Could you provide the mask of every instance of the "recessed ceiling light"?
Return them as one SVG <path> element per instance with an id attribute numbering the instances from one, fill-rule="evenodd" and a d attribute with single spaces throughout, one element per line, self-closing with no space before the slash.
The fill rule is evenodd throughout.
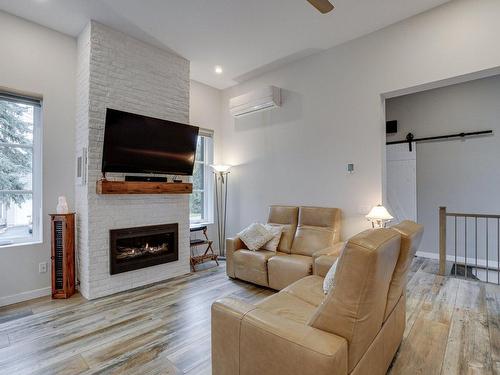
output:
<path id="1" fill-rule="evenodd" d="M 221 66 L 220 65 L 216 65 L 214 70 L 216 74 L 222 74 L 223 70 Z"/>

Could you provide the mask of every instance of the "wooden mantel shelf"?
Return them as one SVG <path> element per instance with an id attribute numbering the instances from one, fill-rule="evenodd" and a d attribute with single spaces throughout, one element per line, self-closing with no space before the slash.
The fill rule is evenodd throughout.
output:
<path id="1" fill-rule="evenodd" d="M 113 181 L 102 179 L 97 182 L 96 190 L 97 194 L 192 194 L 192 183 L 177 183 L 155 182 L 118 181 Z"/>

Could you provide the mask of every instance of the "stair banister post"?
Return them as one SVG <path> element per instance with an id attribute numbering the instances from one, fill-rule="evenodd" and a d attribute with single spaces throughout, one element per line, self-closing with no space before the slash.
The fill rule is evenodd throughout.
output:
<path id="1" fill-rule="evenodd" d="M 446 263 L 446 207 L 440 207 L 439 210 L 439 274 L 443 276 L 445 275 Z"/>

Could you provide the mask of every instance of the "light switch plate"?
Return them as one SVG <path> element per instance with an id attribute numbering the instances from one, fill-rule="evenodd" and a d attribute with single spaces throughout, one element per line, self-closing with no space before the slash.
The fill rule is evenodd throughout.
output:
<path id="1" fill-rule="evenodd" d="M 87 181 L 87 148 L 83 147 L 78 152 L 76 162 L 76 174 L 77 184 L 80 186 L 85 186 Z"/>

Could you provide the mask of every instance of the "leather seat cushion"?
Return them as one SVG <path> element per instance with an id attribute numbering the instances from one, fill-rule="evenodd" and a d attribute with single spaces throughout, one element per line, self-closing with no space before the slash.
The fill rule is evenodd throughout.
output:
<path id="1" fill-rule="evenodd" d="M 280 292 L 268 297 L 257 304 L 258 308 L 272 313 L 286 319 L 305 325 L 314 313 L 317 307 L 308 303 L 288 293 Z"/>
<path id="2" fill-rule="evenodd" d="M 287 254 L 279 252 L 268 261 L 268 270 L 269 286 L 274 289 L 281 290 L 294 282 L 302 278 L 312 274 L 312 257 L 293 254 Z"/>
<path id="3" fill-rule="evenodd" d="M 323 255 L 315 259 L 315 260 L 314 266 L 315 272 L 318 276 L 325 277 L 328 272 L 333 264 L 337 259 L 339 255 Z"/>
<path id="4" fill-rule="evenodd" d="M 287 293 L 317 307 L 324 301 L 325 295 L 323 289 L 323 284 L 324 278 L 316 275 L 312 275 L 301 279 L 295 282 L 287 287 L 280 292 L 283 293 Z"/>
<path id="5" fill-rule="evenodd" d="M 241 249 L 234 252 L 233 257 L 235 276 L 240 279 L 264 286 L 268 286 L 268 282 L 267 261 L 277 253 L 264 250 L 253 251 L 245 249 Z"/>
<path id="6" fill-rule="evenodd" d="M 292 254 L 311 256 L 315 252 L 331 246 L 333 245 L 334 235 L 334 230 L 331 228 L 310 226 L 304 225 L 299 225 L 297 228 L 291 251 Z"/>

